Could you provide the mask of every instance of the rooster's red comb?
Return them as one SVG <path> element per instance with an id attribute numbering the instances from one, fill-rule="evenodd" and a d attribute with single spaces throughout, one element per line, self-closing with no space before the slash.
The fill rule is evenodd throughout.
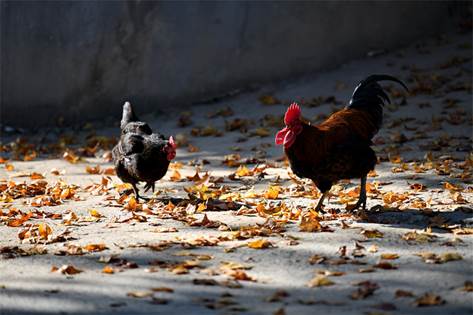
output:
<path id="1" fill-rule="evenodd" d="M 170 136 L 168 142 L 174 150 L 175 149 L 176 149 L 177 146 L 172 136 Z"/>
<path id="2" fill-rule="evenodd" d="M 284 121 L 286 125 L 289 125 L 293 123 L 294 121 L 299 119 L 301 115 L 301 110 L 298 104 L 296 103 L 292 103 L 289 107 L 285 114 Z"/>

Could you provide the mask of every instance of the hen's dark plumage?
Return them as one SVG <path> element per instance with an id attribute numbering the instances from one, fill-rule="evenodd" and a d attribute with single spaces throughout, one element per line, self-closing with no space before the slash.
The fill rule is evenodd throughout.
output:
<path id="1" fill-rule="evenodd" d="M 319 125 L 313 126 L 300 120 L 300 107 L 295 104 L 290 107 L 286 113 L 285 118 L 286 127 L 276 135 L 276 144 L 284 144 L 284 148 L 292 170 L 298 177 L 311 179 L 323 194 L 317 206 L 317 210 L 321 209 L 324 197 L 334 183 L 341 179 L 361 178 L 361 184 L 360 197 L 355 207 L 366 206 L 366 177 L 369 171 L 374 169 L 377 159 L 375 153 L 370 147 L 372 138 L 379 130 L 382 124 L 383 106 L 385 102 L 389 102 L 389 98 L 377 81 L 388 80 L 396 82 L 407 88 L 400 80 L 388 75 L 372 75 L 362 81 L 355 89 L 348 106 L 332 115 Z"/>
<path id="2" fill-rule="evenodd" d="M 123 107 L 123 114 L 120 126 L 121 130 L 121 136 L 117 145 L 113 148 L 112 153 L 117 176 L 125 183 L 130 183 L 133 187 L 136 197 L 140 197 L 136 185 L 140 182 L 146 182 L 145 191 L 151 188 L 154 192 L 154 184 L 166 174 L 170 162 L 175 156 L 175 149 L 176 147 L 172 136 L 167 141 L 164 136 L 158 133 L 154 133 L 148 124 L 140 121 L 134 113 L 130 103 L 126 102 Z"/>

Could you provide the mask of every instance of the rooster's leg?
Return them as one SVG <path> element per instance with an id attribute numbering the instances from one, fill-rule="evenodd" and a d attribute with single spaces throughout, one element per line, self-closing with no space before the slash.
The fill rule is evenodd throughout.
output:
<path id="1" fill-rule="evenodd" d="M 136 200 L 137 200 L 141 199 L 147 201 L 145 200 L 149 200 L 149 198 L 143 197 L 139 195 L 139 191 L 135 183 L 132 184 L 135 195 Z"/>
<path id="2" fill-rule="evenodd" d="M 140 196 L 139 195 L 139 191 L 135 183 L 132 183 L 132 186 L 135 194 L 136 200 L 139 200 Z"/>
<path id="3" fill-rule="evenodd" d="M 361 182 L 360 193 L 359 199 L 352 210 L 358 209 L 361 205 L 364 211 L 366 208 L 366 203 L 367 199 L 366 192 L 366 176 L 361 178 Z"/>
<path id="4" fill-rule="evenodd" d="M 324 192 L 323 193 L 319 200 L 315 210 L 318 212 L 320 212 L 322 210 L 323 202 L 325 198 L 328 193 L 328 191 Z"/>
<path id="5" fill-rule="evenodd" d="M 145 187 L 145 192 L 146 192 L 150 189 L 152 189 L 153 194 L 155 189 L 155 184 L 153 181 L 152 183 L 148 182 L 145 186 L 144 189 Z"/>

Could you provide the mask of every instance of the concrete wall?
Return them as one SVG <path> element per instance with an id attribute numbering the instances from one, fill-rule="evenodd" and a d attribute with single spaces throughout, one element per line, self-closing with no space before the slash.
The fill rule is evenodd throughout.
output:
<path id="1" fill-rule="evenodd" d="M 364 54 L 371 48 L 381 47 L 388 48 L 404 44 L 420 36 L 438 33 L 450 22 L 449 10 L 458 5 L 445 2 L 336 2 L 169 2 L 147 1 L 1 1 L 1 88 L 0 123 L 17 126 L 55 125 L 61 116 L 67 124 L 120 115 L 120 108 L 124 100 L 131 99 L 141 113 L 177 105 L 184 105 L 238 88 L 314 72 L 321 69 L 334 66 Z"/>

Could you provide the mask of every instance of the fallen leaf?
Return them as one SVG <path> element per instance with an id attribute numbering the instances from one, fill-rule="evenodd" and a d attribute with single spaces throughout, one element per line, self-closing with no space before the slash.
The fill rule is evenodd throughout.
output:
<path id="1" fill-rule="evenodd" d="M 368 238 L 383 238 L 383 233 L 375 229 L 373 230 L 367 230 L 365 229 L 361 231 L 361 234 Z"/>
<path id="2" fill-rule="evenodd" d="M 381 259 L 392 260 L 398 259 L 399 257 L 399 255 L 395 253 L 385 253 L 381 254 Z"/>
<path id="3" fill-rule="evenodd" d="M 153 295 L 153 292 L 151 291 L 132 291 L 127 293 L 127 296 L 135 298 L 144 298 L 149 297 Z"/>
<path id="4" fill-rule="evenodd" d="M 83 247 L 84 249 L 85 250 L 89 252 L 99 252 L 108 249 L 105 244 L 101 243 L 99 244 L 88 244 Z"/>
<path id="5" fill-rule="evenodd" d="M 99 210 L 93 209 L 89 209 L 89 214 L 93 217 L 100 218 L 103 216 L 97 211 Z"/>
<path id="6" fill-rule="evenodd" d="M 219 284 L 216 280 L 212 279 L 193 279 L 193 281 L 192 281 L 194 285 L 199 285 L 214 286 Z"/>
<path id="7" fill-rule="evenodd" d="M 398 289 L 397 291 L 396 289 L 395 296 L 397 298 L 410 297 L 414 297 L 414 294 L 413 293 L 409 291 L 403 290 Z"/>
<path id="8" fill-rule="evenodd" d="M 78 269 L 72 265 L 64 265 L 59 268 L 53 266 L 51 270 L 52 272 L 56 272 L 68 275 L 72 275 L 77 274 L 83 272 L 82 270 Z"/>
<path id="9" fill-rule="evenodd" d="M 247 243 L 247 245 L 249 248 L 258 249 L 263 249 L 271 247 L 273 247 L 273 244 L 267 240 L 263 239 L 258 239 L 260 240 L 251 241 Z"/>
<path id="10" fill-rule="evenodd" d="M 170 179 L 170 180 L 174 182 L 178 182 L 180 181 L 182 177 L 179 171 L 178 170 L 174 170 L 174 171 L 171 176 Z"/>
<path id="11" fill-rule="evenodd" d="M 52 230 L 50 226 L 45 223 L 39 223 L 38 226 L 38 230 L 39 234 L 42 239 L 48 239 L 48 236 L 52 234 Z"/>
<path id="12" fill-rule="evenodd" d="M 321 275 L 318 275 L 316 276 L 308 282 L 307 286 L 309 287 L 313 287 L 328 286 L 335 284 L 335 283 L 325 276 Z"/>
<path id="13" fill-rule="evenodd" d="M 150 289 L 154 292 L 160 292 L 173 293 L 174 291 L 174 289 L 167 287 L 154 287 Z"/>
<path id="14" fill-rule="evenodd" d="M 111 267 L 107 265 L 108 266 L 104 266 L 103 270 L 102 268 L 102 273 L 108 274 L 112 274 L 114 273 L 114 269 Z"/>
<path id="15" fill-rule="evenodd" d="M 469 292 L 473 292 L 473 282 L 471 281 L 465 281 L 464 286 L 460 289 L 463 291 Z"/>
<path id="16" fill-rule="evenodd" d="M 417 307 L 432 306 L 438 306 L 444 304 L 445 304 L 445 300 L 444 300 L 439 296 L 432 293 L 425 293 L 425 294 L 415 300 L 414 305 L 419 306 Z"/>

